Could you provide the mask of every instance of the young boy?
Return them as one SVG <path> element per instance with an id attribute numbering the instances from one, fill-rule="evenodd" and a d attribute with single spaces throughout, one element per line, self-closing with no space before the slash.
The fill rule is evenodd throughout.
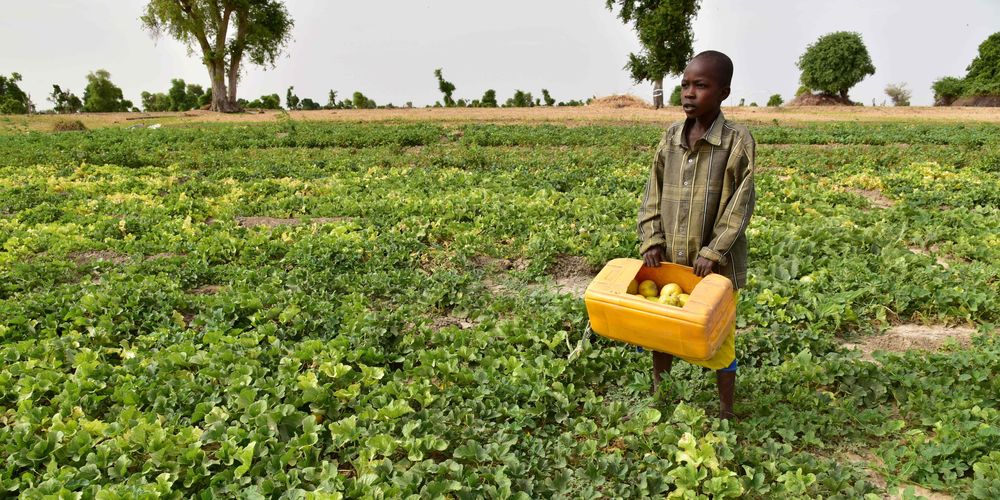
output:
<path id="1" fill-rule="evenodd" d="M 699 277 L 716 272 L 729 278 L 737 290 L 746 284 L 747 244 L 745 232 L 755 204 L 754 178 L 755 142 L 747 128 L 726 120 L 720 109 L 721 104 L 730 94 L 733 65 L 729 57 L 715 50 L 699 53 L 690 61 L 683 74 L 681 100 L 686 119 L 670 126 L 659 143 L 638 216 L 638 230 L 641 243 L 640 250 L 646 266 L 654 267 L 665 261 L 691 266 Z M 737 363 L 735 356 L 733 330 L 725 340 L 717 355 L 708 361 L 694 363 L 717 371 L 721 418 L 732 419 Z M 658 387 L 663 373 L 670 370 L 673 360 L 670 354 L 653 352 L 654 392 Z"/>

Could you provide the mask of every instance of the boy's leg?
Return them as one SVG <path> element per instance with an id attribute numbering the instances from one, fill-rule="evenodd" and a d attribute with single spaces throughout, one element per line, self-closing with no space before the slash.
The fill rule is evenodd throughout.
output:
<path id="1" fill-rule="evenodd" d="M 737 364 L 735 359 L 730 366 L 717 371 L 717 384 L 720 401 L 720 418 L 725 419 L 731 419 L 735 416 L 733 410 Z"/>
<path id="2" fill-rule="evenodd" d="M 653 365 L 653 391 L 656 392 L 662 379 L 662 374 L 665 372 L 669 373 L 674 357 L 670 354 L 652 351 Z"/>

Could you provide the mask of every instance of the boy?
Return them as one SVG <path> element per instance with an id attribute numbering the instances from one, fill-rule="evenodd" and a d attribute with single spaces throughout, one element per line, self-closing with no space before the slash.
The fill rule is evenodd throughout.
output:
<path id="1" fill-rule="evenodd" d="M 666 261 L 691 266 L 699 277 L 714 272 L 729 278 L 737 290 L 746 284 L 747 245 L 745 231 L 755 204 L 754 180 L 755 142 L 748 130 L 725 119 L 720 108 L 722 102 L 729 96 L 733 65 L 729 57 L 717 51 L 705 51 L 694 57 L 684 71 L 681 84 L 682 107 L 687 119 L 670 126 L 659 143 L 638 216 L 638 230 L 641 243 L 640 250 L 646 266 L 655 267 Z M 733 418 L 736 367 L 733 330 L 723 343 L 715 357 L 695 364 L 716 370 L 721 418 Z M 674 358 L 670 354 L 653 352 L 654 392 L 658 387 L 663 373 L 670 370 Z"/>

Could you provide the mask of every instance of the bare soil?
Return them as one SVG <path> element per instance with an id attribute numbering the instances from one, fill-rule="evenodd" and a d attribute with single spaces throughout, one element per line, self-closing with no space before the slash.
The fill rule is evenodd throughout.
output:
<path id="1" fill-rule="evenodd" d="M 464 318 L 460 318 L 449 315 L 443 316 L 436 316 L 431 319 L 431 327 L 435 330 L 439 330 L 446 327 L 452 326 L 456 326 L 463 330 L 475 327 L 476 323 Z"/>
<path id="2" fill-rule="evenodd" d="M 472 264 L 476 267 L 482 269 L 496 271 L 502 271 L 515 270 L 522 271 L 527 268 L 529 263 L 526 259 L 520 258 L 516 259 L 498 258 L 485 255 L 478 255 L 472 258 Z"/>
<path id="3" fill-rule="evenodd" d="M 88 264 L 101 261 L 107 261 L 116 264 L 122 264 L 128 262 L 128 256 L 123 254 L 112 251 L 103 250 L 97 251 L 75 252 L 68 255 L 69 259 L 80 265 Z"/>
<path id="4" fill-rule="evenodd" d="M 822 94 L 804 94 L 795 97 L 787 106 L 852 106 L 856 105 L 848 99 L 836 95 Z"/>
<path id="5" fill-rule="evenodd" d="M 843 347 L 861 351 L 865 360 L 873 360 L 871 354 L 876 351 L 903 352 L 912 350 L 929 351 L 937 351 L 947 342 L 952 340 L 962 347 L 970 345 L 972 335 L 976 333 L 975 329 L 964 326 L 901 324 L 891 328 L 883 334 L 867 337 L 856 343 L 845 343 Z"/>
<path id="6" fill-rule="evenodd" d="M 549 274 L 553 277 L 557 290 L 561 293 L 571 294 L 578 297 L 582 297 L 586 289 L 597 274 L 598 270 L 588 264 L 585 258 L 577 256 L 563 255 L 558 255 L 549 270 Z"/>
<path id="7" fill-rule="evenodd" d="M 286 114 L 295 120 L 309 121 L 374 122 L 509 123 L 558 123 L 571 126 L 596 123 L 613 124 L 648 123 L 665 125 L 684 118 L 680 107 L 667 106 L 659 110 L 632 107 L 624 108 L 592 106 L 576 107 L 490 108 L 407 108 L 393 109 L 293 111 Z M 1000 108 L 950 106 L 924 107 L 816 106 L 786 106 L 782 107 L 723 107 L 727 117 L 745 123 L 772 123 L 776 120 L 783 124 L 813 122 L 844 121 L 873 122 L 901 121 L 942 122 L 979 122 L 1000 123 Z M 242 123 L 279 121 L 286 112 L 280 111 L 229 114 L 198 110 L 186 113 L 85 113 L 74 115 L 89 129 L 108 127 L 126 127 L 136 123 L 169 125 L 226 122 Z M 4 115 L 0 123 L 0 133 L 17 133 L 25 130 L 51 131 L 55 121 L 63 119 L 57 115 Z"/>
<path id="8" fill-rule="evenodd" d="M 216 285 L 210 284 L 201 286 L 188 290 L 188 293 L 195 295 L 212 295 L 216 294 L 224 288 L 222 285 Z"/>
<path id="9" fill-rule="evenodd" d="M 236 217 L 235 219 L 240 226 L 250 228 L 262 226 L 270 228 L 281 226 L 294 226 L 302 223 L 302 220 L 295 218 L 286 218 L 258 217 Z M 316 217 L 309 220 L 310 223 L 321 224 L 345 221 L 352 219 L 349 217 Z"/>
<path id="10" fill-rule="evenodd" d="M 624 108 L 647 109 L 652 109 L 653 107 L 650 103 L 637 96 L 628 94 L 622 95 L 612 95 L 598 98 L 593 100 L 588 106 L 596 108 L 620 109 Z"/>
<path id="11" fill-rule="evenodd" d="M 953 104 L 953 106 L 992 107 L 1000 107 L 1000 96 L 994 96 L 987 95 L 983 96 L 964 97 L 957 99 Z"/>
<path id="12" fill-rule="evenodd" d="M 844 190 L 866 198 L 874 207 L 882 209 L 893 207 L 896 203 L 895 201 L 887 197 L 878 190 L 869 190 L 857 188 L 845 187 Z"/>

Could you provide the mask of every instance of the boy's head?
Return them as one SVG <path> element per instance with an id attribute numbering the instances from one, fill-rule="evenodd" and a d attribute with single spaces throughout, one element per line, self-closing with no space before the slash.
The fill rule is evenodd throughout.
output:
<path id="1" fill-rule="evenodd" d="M 715 115 L 720 110 L 721 104 L 730 95 L 730 88 L 733 72 L 733 63 L 729 57 L 719 51 L 706 51 L 698 54 L 690 61 L 684 71 L 681 84 L 682 90 L 681 96 L 683 110 L 688 118 L 710 117 Z"/>

